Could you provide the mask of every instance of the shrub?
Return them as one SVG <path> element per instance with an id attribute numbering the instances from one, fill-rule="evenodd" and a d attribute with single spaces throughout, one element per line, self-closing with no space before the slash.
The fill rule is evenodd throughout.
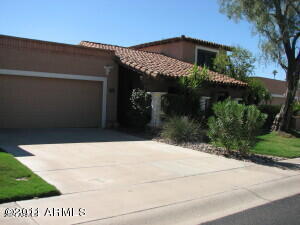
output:
<path id="1" fill-rule="evenodd" d="M 130 99 L 130 103 L 131 103 L 130 109 L 128 113 L 128 117 L 130 121 L 130 124 L 132 127 L 141 128 L 145 127 L 147 123 L 149 123 L 151 119 L 151 95 L 144 91 L 145 90 L 138 89 L 134 89 L 132 92 Z"/>
<path id="2" fill-rule="evenodd" d="M 200 135 L 200 125 L 195 121 L 185 116 L 175 116 L 168 119 L 163 126 L 161 134 L 162 137 L 169 140 L 173 141 L 177 143 L 184 142 L 191 142 L 196 141 L 199 139 Z"/>
<path id="3" fill-rule="evenodd" d="M 276 116 L 279 112 L 281 108 L 281 105 L 259 105 L 258 108 L 262 113 L 267 114 L 268 117 L 267 118 L 263 126 L 264 129 L 269 130 L 271 129 L 273 122 Z"/>
<path id="4" fill-rule="evenodd" d="M 239 151 L 244 154 L 248 152 L 250 148 L 254 145 L 255 141 L 255 137 L 258 131 L 261 127 L 266 119 L 266 115 L 260 112 L 257 107 L 253 105 L 247 106 L 243 104 L 238 104 L 237 102 L 230 100 L 225 100 L 225 101 L 217 103 L 213 105 L 213 109 L 215 116 L 209 118 L 208 125 L 209 129 L 208 131 L 208 135 L 212 142 L 216 145 L 225 147 L 228 150 L 235 149 Z"/>
<path id="5" fill-rule="evenodd" d="M 293 114 L 295 115 L 299 115 L 300 111 L 300 102 L 294 102 L 293 107 Z"/>
<path id="6" fill-rule="evenodd" d="M 195 91 L 203 86 L 204 81 L 208 79 L 208 69 L 204 64 L 204 67 L 200 70 L 197 64 L 194 64 L 193 68 L 189 71 L 189 76 L 181 76 L 179 79 L 179 83 L 180 87 L 184 90 L 183 91 L 189 90 L 187 91 Z"/>

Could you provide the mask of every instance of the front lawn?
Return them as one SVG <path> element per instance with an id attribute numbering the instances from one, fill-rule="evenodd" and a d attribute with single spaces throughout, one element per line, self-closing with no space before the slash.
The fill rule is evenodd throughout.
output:
<path id="1" fill-rule="evenodd" d="M 0 150 L 0 203 L 8 202 L 12 201 L 28 199 L 36 197 L 43 197 L 56 195 L 60 194 L 58 190 L 53 186 L 49 184 L 39 177 L 13 157 L 12 155 Z"/>
<path id="2" fill-rule="evenodd" d="M 251 152 L 259 154 L 269 155 L 289 158 L 300 157 L 300 138 L 292 137 L 284 137 L 279 135 L 275 133 L 270 133 L 264 135 L 258 136 L 258 141 L 254 147 L 252 148 Z"/>

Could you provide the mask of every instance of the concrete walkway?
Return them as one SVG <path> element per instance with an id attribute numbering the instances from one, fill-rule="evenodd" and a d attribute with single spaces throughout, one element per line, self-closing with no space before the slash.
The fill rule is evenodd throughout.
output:
<path id="1" fill-rule="evenodd" d="M 144 140 L 115 131 L 96 129 L 45 129 L 43 130 L 0 130 L 0 146 L 15 155 L 17 159 L 27 166 L 47 181 L 55 186 L 62 192 L 61 196 L 23 201 L 0 205 L 0 224 L 91 224 L 197 224 L 225 216 L 296 194 L 300 193 L 300 159 L 290 160 L 284 163 L 293 165 L 292 169 L 285 170 L 274 167 L 268 167 L 230 159 L 156 142 Z M 21 218 L 3 217 L 6 207 L 15 208 L 38 208 L 40 216 L 29 218 Z"/>

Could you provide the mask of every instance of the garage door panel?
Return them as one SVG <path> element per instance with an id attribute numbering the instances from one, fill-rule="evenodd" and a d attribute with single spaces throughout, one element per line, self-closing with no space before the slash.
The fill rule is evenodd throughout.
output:
<path id="1" fill-rule="evenodd" d="M 58 127 L 96 127 L 100 125 L 101 112 L 102 86 L 101 82 L 75 80 L 44 78 L 13 76 L 0 76 L 0 121 L 0 127 L 5 128 L 19 128 Z"/>

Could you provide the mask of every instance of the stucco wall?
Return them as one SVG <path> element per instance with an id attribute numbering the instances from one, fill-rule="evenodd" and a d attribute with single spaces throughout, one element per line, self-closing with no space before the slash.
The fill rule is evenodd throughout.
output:
<path id="1" fill-rule="evenodd" d="M 195 55 L 196 47 L 201 45 L 186 41 L 176 41 L 178 42 L 174 42 L 163 44 L 141 48 L 141 50 L 142 50 L 159 53 L 163 54 L 167 56 L 181 60 L 190 63 L 194 64 L 195 62 Z M 209 48 L 210 48 L 214 50 L 218 50 L 219 49 L 204 46 L 202 47 Z"/>
<path id="2" fill-rule="evenodd" d="M 114 53 L 107 51 L 97 51 L 81 47 L 44 42 L 24 39 L 12 38 L 0 36 L 0 69 L 24 70 L 28 71 L 45 72 L 80 75 L 98 76 L 108 77 L 107 108 L 107 122 L 116 121 L 117 96 L 118 74 L 118 67 L 114 60 Z M 114 67 L 110 74 L 106 76 L 104 66 L 111 65 Z"/>
<path id="3" fill-rule="evenodd" d="M 159 45 L 152 46 L 141 48 L 141 50 L 158 53 L 171 57 L 177 59 L 182 60 L 183 56 L 183 54 L 182 41 L 178 42 L 175 42 Z"/>

